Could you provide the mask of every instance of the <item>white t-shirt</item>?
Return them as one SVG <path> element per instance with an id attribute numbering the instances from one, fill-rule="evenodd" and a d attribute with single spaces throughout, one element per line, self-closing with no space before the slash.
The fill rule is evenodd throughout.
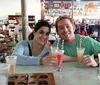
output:
<path id="1" fill-rule="evenodd" d="M 18 36 L 18 41 L 22 40 L 22 26 L 20 25 L 18 25 L 15 27 L 14 34 Z M 26 39 L 27 40 L 29 35 L 32 31 L 32 29 L 28 26 L 27 25 L 25 29 L 26 31 L 26 37 L 25 35 Z"/>
<path id="2" fill-rule="evenodd" d="M 29 33 L 30 34 L 33 30 L 28 26 L 27 25 L 25 31 L 26 29 L 26 40 L 28 40 Z"/>

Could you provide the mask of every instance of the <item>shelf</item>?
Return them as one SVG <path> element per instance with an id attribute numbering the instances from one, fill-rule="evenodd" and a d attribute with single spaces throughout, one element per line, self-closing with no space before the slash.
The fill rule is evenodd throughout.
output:
<path id="1" fill-rule="evenodd" d="M 11 23 L 16 24 L 17 23 L 16 20 L 18 18 L 22 18 L 22 16 L 20 15 L 8 15 L 8 22 Z M 28 25 L 33 29 L 35 25 L 35 16 L 33 15 L 28 15 Z"/>

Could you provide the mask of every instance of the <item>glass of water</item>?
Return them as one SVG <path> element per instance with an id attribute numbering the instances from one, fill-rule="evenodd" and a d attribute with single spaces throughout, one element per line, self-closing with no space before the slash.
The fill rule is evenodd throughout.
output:
<path id="1" fill-rule="evenodd" d="M 8 85 L 8 78 L 9 74 L 10 64 L 4 63 L 0 63 L 0 85 Z"/>

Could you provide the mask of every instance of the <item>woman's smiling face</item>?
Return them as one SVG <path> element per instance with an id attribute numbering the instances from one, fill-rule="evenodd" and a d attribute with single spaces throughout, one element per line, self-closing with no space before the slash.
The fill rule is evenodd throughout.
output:
<path id="1" fill-rule="evenodd" d="M 39 44 L 45 45 L 47 43 L 49 36 L 50 32 L 48 27 L 44 26 L 42 26 L 38 31 L 34 33 L 34 37 L 35 41 Z"/>

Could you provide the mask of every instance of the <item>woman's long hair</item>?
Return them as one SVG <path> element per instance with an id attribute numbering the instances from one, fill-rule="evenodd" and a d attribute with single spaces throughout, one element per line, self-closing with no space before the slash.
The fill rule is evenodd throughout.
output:
<path id="1" fill-rule="evenodd" d="M 45 20 L 39 20 L 35 25 L 33 32 L 30 33 L 28 37 L 29 40 L 32 40 L 34 37 L 34 32 L 36 32 L 43 26 L 48 27 L 49 28 L 49 32 L 51 32 L 51 25 Z"/>
<path id="2" fill-rule="evenodd" d="M 31 32 L 28 37 L 29 40 L 33 40 L 34 36 L 34 32 Z"/>

